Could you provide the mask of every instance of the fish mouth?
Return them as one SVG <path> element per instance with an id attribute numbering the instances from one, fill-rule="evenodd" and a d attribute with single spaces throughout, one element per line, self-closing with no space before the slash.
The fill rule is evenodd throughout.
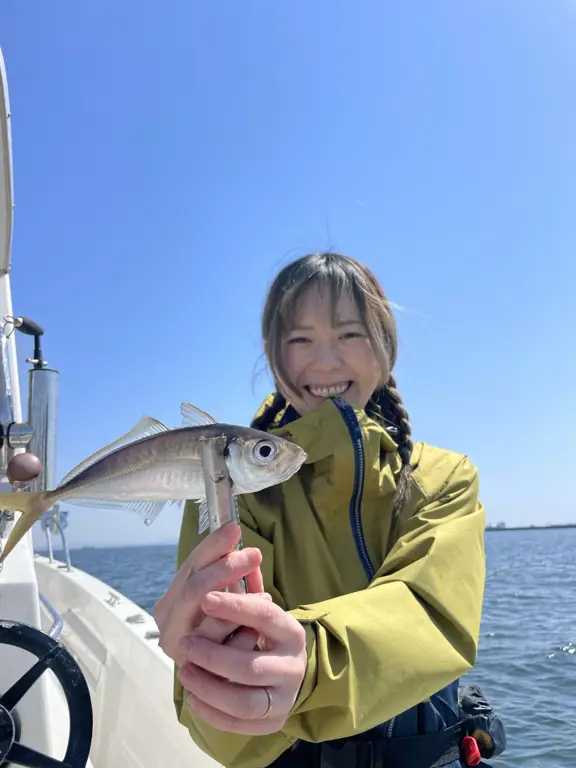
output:
<path id="1" fill-rule="evenodd" d="M 338 382 L 327 385 L 312 385 L 310 384 L 304 385 L 304 389 L 314 397 L 322 399 L 324 398 L 340 396 L 346 393 L 351 387 L 353 383 L 350 379 L 346 381 Z"/>
<path id="2" fill-rule="evenodd" d="M 294 448 L 296 449 L 295 454 L 295 459 L 293 463 L 285 469 L 279 482 L 284 482 L 297 474 L 308 457 L 307 452 L 299 446 L 293 443 Z"/>

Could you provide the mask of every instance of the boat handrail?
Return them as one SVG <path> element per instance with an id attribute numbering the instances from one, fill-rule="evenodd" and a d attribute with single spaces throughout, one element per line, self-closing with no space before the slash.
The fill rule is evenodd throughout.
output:
<path id="1" fill-rule="evenodd" d="M 45 533 L 47 542 L 49 561 L 54 562 L 51 533 L 59 533 L 61 538 L 64 557 L 65 566 L 68 571 L 72 570 L 71 558 L 65 530 L 68 524 L 67 520 L 68 512 L 65 510 L 61 510 L 59 504 L 55 504 L 51 509 L 44 513 L 41 519 L 41 526 Z"/>
<path id="2" fill-rule="evenodd" d="M 54 607 L 42 593 L 39 593 L 39 599 L 50 615 L 53 621 L 52 625 L 47 634 L 54 639 L 58 639 L 63 628 L 63 621 L 62 617 Z"/>

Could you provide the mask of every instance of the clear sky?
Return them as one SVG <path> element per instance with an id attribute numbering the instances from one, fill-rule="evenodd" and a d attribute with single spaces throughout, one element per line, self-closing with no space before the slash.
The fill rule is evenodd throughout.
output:
<path id="1" fill-rule="evenodd" d="M 0 41 L 6 62 L 12 109 L 16 209 L 13 248 L 13 293 L 16 313 L 31 316 L 46 327 L 45 355 L 61 371 L 58 475 L 125 431 L 145 412 L 176 427 L 181 399 L 188 399 L 221 420 L 246 423 L 271 385 L 266 373 L 252 380 L 260 365 L 259 318 L 267 287 L 278 267 L 304 252 L 331 247 L 363 260 L 374 269 L 399 311 L 401 350 L 396 374 L 418 439 L 466 453 L 480 467 L 482 495 L 490 521 L 513 524 L 576 520 L 575 464 L 576 314 L 576 4 L 559 0 L 375 1 L 314 0 L 256 0 L 47 2 L 3 2 L 0 11 Z M 70 539 L 75 543 L 174 541 L 180 528 L 176 513 L 168 512 L 148 530 L 135 513 L 71 509 Z M 32 351 L 20 337 L 21 361 Z"/>

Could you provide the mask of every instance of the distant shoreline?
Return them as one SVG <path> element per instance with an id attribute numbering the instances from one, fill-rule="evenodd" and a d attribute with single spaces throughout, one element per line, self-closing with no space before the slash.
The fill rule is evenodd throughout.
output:
<path id="1" fill-rule="evenodd" d="M 576 528 L 576 523 L 570 523 L 566 524 L 558 524 L 542 526 L 524 526 L 508 527 L 488 526 L 484 529 L 487 531 L 496 531 L 500 532 L 513 531 L 538 530 L 550 530 L 559 529 Z"/>
<path id="2" fill-rule="evenodd" d="M 154 543 L 103 543 L 80 545 L 71 545 L 69 550 L 73 551 L 82 550 L 128 548 L 151 547 L 177 547 L 178 541 L 163 541 Z M 570 523 L 566 524 L 558 524 L 542 526 L 525 526 L 507 527 L 487 526 L 484 531 L 491 532 L 534 531 L 551 530 L 576 529 L 576 523 Z M 44 547 L 39 547 L 34 550 L 36 554 L 45 556 L 48 554 Z M 54 546 L 54 551 L 62 552 L 59 540 Z"/>

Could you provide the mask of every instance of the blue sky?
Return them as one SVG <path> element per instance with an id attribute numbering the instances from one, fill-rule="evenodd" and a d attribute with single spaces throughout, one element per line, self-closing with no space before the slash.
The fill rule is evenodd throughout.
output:
<path id="1" fill-rule="evenodd" d="M 266 374 L 252 380 L 260 365 L 259 318 L 267 286 L 280 265 L 307 251 L 333 247 L 363 260 L 373 268 L 391 299 L 406 309 L 398 313 L 401 345 L 397 376 L 418 439 L 466 453 L 480 467 L 482 494 L 491 521 L 513 524 L 576 520 L 574 483 L 576 231 L 576 5 L 554 0 L 495 0 L 386 2 L 213 0 L 209 2 L 37 2 L 1 4 L 0 39 L 7 67 L 12 110 L 16 208 L 13 247 L 13 293 L 16 313 L 35 317 L 45 328 L 45 357 L 61 371 L 58 475 L 132 426 L 144 412 L 177 426 L 181 399 L 190 400 L 222 420 L 246 423 L 270 386 Z M 69 531 L 73 543 L 174 541 L 180 525 L 176 513 L 168 512 L 148 530 L 136 514 L 73 509 Z M 20 339 L 21 360 L 31 352 Z"/>

